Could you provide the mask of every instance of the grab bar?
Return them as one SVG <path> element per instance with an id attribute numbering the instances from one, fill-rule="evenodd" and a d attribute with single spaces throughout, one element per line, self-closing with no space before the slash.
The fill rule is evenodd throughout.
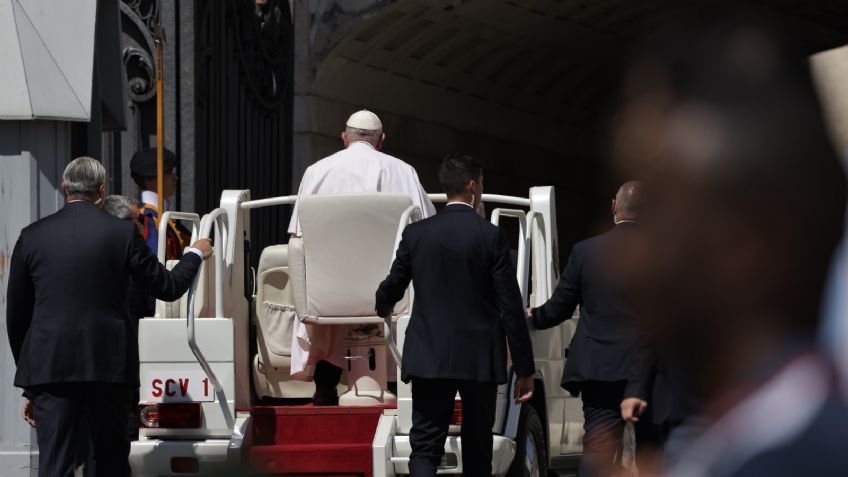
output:
<path id="1" fill-rule="evenodd" d="M 497 203 L 527 207 L 530 207 L 531 203 L 529 198 L 511 196 L 494 194 L 482 194 L 482 203 Z M 433 203 L 447 203 L 447 194 L 435 194 L 428 194 L 428 196 Z"/>
<path id="2" fill-rule="evenodd" d="M 545 228 L 544 217 L 539 211 L 530 211 L 527 216 L 527 226 L 529 231 L 528 240 L 537 240 L 538 242 L 533 244 L 534 257 L 533 264 L 535 272 L 533 275 L 537 282 L 537 302 L 540 298 L 543 302 L 551 296 L 551 278 L 545 271 L 547 243 L 547 238 L 545 234 Z"/>
<path id="3" fill-rule="evenodd" d="M 240 204 L 241 209 L 251 209 L 279 205 L 294 205 L 297 201 L 298 195 L 292 195 L 288 196 L 281 196 L 247 201 Z M 526 207 L 530 207 L 531 203 L 530 198 L 493 194 L 482 194 L 482 201 L 485 203 L 496 203 Z M 433 193 L 427 195 L 433 203 L 447 203 L 447 196 L 443 193 Z"/>
<path id="4" fill-rule="evenodd" d="M 422 215 L 419 206 L 411 205 L 402 214 L 398 224 L 395 242 L 390 263 L 393 263 L 397 250 L 402 239 L 403 232 L 407 224 L 421 220 Z M 390 311 L 387 315 L 382 317 L 386 325 L 386 339 L 389 350 L 398 367 L 401 363 L 401 354 L 396 344 L 392 330 L 392 312 Z M 414 292 L 410 286 L 410 293 L 409 300 L 412 301 Z"/>
<path id="5" fill-rule="evenodd" d="M 158 228 L 158 239 L 157 257 L 162 264 L 165 264 L 166 260 L 167 228 L 170 220 L 190 221 L 192 224 L 192 231 L 191 240 L 192 244 L 196 240 L 200 219 L 199 215 L 195 213 L 169 211 L 163 212 Z"/>
<path id="6" fill-rule="evenodd" d="M 227 213 L 225 209 L 218 208 L 206 215 L 201 222 L 199 234 L 201 238 L 209 238 L 213 226 L 215 227 L 216 239 L 221 245 L 212 249 L 215 262 L 216 318 L 223 318 L 223 272 L 224 262 L 223 258 L 226 251 L 227 235 Z M 189 347 L 203 370 L 213 385 L 216 392 L 224 391 L 219 380 L 196 342 L 195 319 L 195 306 L 196 292 L 200 274 L 196 275 L 188 292 L 187 303 L 187 338 Z"/>
<path id="7" fill-rule="evenodd" d="M 522 303 L 526 306 L 528 302 L 528 296 L 529 268 L 528 264 L 529 258 L 529 223 L 527 219 L 527 213 L 519 209 L 507 209 L 497 208 L 492 211 L 491 222 L 494 225 L 499 226 L 500 216 L 509 217 L 518 219 L 519 227 L 519 234 L 516 270 L 516 275 L 520 290 L 522 299 Z"/>
<path id="8" fill-rule="evenodd" d="M 290 205 L 296 202 L 298 196 L 294 195 L 282 196 L 243 202 L 240 205 L 241 209 L 247 210 L 250 209 L 278 205 Z"/>

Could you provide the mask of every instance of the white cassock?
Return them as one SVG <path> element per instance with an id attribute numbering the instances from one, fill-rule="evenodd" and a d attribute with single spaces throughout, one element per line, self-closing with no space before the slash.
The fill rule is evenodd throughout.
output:
<path id="1" fill-rule="evenodd" d="M 305 196 L 320 194 L 335 194 L 365 192 L 384 192 L 406 194 L 411 198 L 413 204 L 420 208 L 423 218 L 435 215 L 435 208 L 421 185 L 415 169 L 408 164 L 392 156 L 379 152 L 367 142 L 353 142 L 345 149 L 323 159 L 307 168 L 302 179 L 298 195 L 298 202 Z M 324 360 L 344 369 L 344 339 L 350 328 L 346 326 L 320 326 L 306 325 L 295 319 L 293 334 L 291 365 L 291 376 L 301 380 L 312 380 L 316 363 Z M 298 204 L 295 204 L 288 233 L 298 236 L 302 235 L 298 218 Z"/>

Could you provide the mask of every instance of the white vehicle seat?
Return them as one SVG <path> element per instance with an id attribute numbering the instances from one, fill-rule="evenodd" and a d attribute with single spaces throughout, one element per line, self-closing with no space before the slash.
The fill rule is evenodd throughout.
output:
<path id="1" fill-rule="evenodd" d="M 402 194 L 370 193 L 366 194 L 325 195 L 310 196 L 301 200 L 299 216 L 303 237 L 290 240 L 289 247 L 290 268 L 295 307 L 299 318 L 304 322 L 320 326 L 382 324 L 384 320 L 375 314 L 375 292 L 379 284 L 387 275 L 394 256 L 394 245 L 403 215 L 412 205 L 410 198 Z M 357 341 L 350 337 L 345 341 L 349 351 L 348 384 L 350 391 L 340 397 L 340 405 L 370 405 L 395 402 L 397 398 L 386 390 L 386 355 L 384 333 Z M 406 314 L 409 301 L 407 297 L 396 306 L 395 314 Z"/>
<path id="2" fill-rule="evenodd" d="M 215 289 L 209 285 L 214 283 L 215 260 L 203 260 L 199 274 L 199 279 L 196 292 L 195 307 L 195 317 L 210 317 L 214 316 L 215 309 Z M 160 318 L 185 318 L 187 315 L 188 293 L 185 293 L 178 299 L 172 302 L 156 301 L 156 312 Z M 168 260 L 165 265 L 169 271 L 180 261 L 176 260 Z"/>
<path id="3" fill-rule="evenodd" d="M 292 291 L 289 285 L 288 256 L 288 245 L 276 245 L 265 248 L 261 255 L 257 272 L 256 325 L 258 352 L 254 359 L 253 367 L 255 391 L 259 397 L 286 398 L 311 398 L 315 389 L 313 382 L 305 382 L 292 379 L 290 372 L 291 366 L 291 347 L 294 322 L 297 318 L 295 310 Z"/>

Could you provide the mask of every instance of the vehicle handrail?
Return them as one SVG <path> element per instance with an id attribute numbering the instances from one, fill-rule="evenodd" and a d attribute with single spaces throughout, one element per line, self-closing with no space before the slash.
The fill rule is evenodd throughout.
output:
<path id="1" fill-rule="evenodd" d="M 402 214 L 398 224 L 395 242 L 392 253 L 390 264 L 394 262 L 395 256 L 400 243 L 402 239 L 403 231 L 408 224 L 421 220 L 422 213 L 419 207 L 415 205 L 410 205 Z M 401 354 L 395 342 L 392 330 L 392 311 L 383 317 L 386 325 L 386 341 L 392 356 L 398 366 L 401 364 Z M 409 298 L 410 302 L 413 300 L 412 291 Z"/>
<path id="2" fill-rule="evenodd" d="M 282 196 L 255 200 L 243 202 L 240 205 L 241 209 L 246 210 L 277 205 L 291 205 L 297 202 L 298 195 L 290 195 L 288 196 Z"/>
<path id="3" fill-rule="evenodd" d="M 200 227 L 201 237 L 208 238 L 214 225 L 216 245 L 213 251 L 213 255 L 215 258 L 215 289 L 216 293 L 215 300 L 215 318 L 223 318 L 223 282 L 224 258 L 227 254 L 228 234 L 228 215 L 226 210 L 222 208 L 216 208 L 204 217 Z"/>
<path id="4" fill-rule="evenodd" d="M 545 226 L 544 217 L 541 212 L 531 210 L 527 215 L 527 226 L 529 230 L 528 240 L 540 240 L 541 244 L 534 244 L 533 248 L 536 258 L 533 262 L 535 272 L 533 276 L 537 281 L 536 296 L 542 295 L 543 300 L 547 300 L 552 293 L 550 276 L 545 272 L 545 265 L 547 260 L 545 256 L 547 238 L 545 234 Z"/>
<path id="5" fill-rule="evenodd" d="M 203 217 L 201 221 L 199 234 L 199 238 L 209 238 L 214 225 L 216 240 L 221 244 L 213 249 L 213 255 L 215 259 L 216 268 L 215 272 L 216 308 L 215 314 L 217 318 L 223 318 L 223 280 L 224 256 L 226 251 L 227 227 L 227 211 L 222 208 L 218 208 Z M 188 292 L 187 301 L 187 336 L 188 344 L 199 364 L 213 385 L 216 392 L 222 392 L 223 388 L 205 356 L 197 345 L 195 327 L 195 306 L 196 292 L 200 274 L 196 275 Z"/>
<path id="6" fill-rule="evenodd" d="M 522 299 L 522 303 L 526 306 L 528 302 L 529 267 L 527 265 L 529 258 L 529 240 L 527 214 L 524 210 L 496 208 L 492 212 L 490 221 L 494 225 L 499 226 L 500 216 L 511 217 L 518 219 L 519 227 L 519 234 L 517 260 L 516 268 L 517 277 Z"/>
<path id="7" fill-rule="evenodd" d="M 278 205 L 294 205 L 297 201 L 298 195 L 291 195 L 287 196 L 281 196 L 247 201 L 240 204 L 241 209 L 246 210 Z M 482 201 L 485 203 L 496 203 L 526 207 L 530 207 L 531 203 L 530 198 L 495 194 L 482 194 Z M 427 195 L 433 203 L 447 203 L 447 196 L 443 193 L 433 193 Z"/>
<path id="8" fill-rule="evenodd" d="M 158 239 L 157 257 L 164 266 L 166 260 L 167 228 L 170 220 L 190 221 L 192 224 L 192 229 L 191 242 L 195 241 L 198 233 L 198 229 L 200 221 L 200 216 L 195 213 L 169 211 L 165 211 L 159 222 L 158 233 L 159 241 Z"/>
<path id="9" fill-rule="evenodd" d="M 531 202 L 529 198 L 494 194 L 482 194 L 482 199 L 483 203 L 496 203 L 526 207 L 531 207 Z M 439 194 L 438 193 L 428 194 L 428 196 L 433 203 L 447 203 L 447 195 L 443 193 Z"/>

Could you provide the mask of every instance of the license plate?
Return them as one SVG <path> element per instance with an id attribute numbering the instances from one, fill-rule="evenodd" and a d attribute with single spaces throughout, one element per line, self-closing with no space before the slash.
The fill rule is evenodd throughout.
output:
<path id="1" fill-rule="evenodd" d="M 145 373 L 141 382 L 141 402 L 193 402 L 214 401 L 214 388 L 203 371 L 170 371 L 166 372 L 150 371 Z"/>

